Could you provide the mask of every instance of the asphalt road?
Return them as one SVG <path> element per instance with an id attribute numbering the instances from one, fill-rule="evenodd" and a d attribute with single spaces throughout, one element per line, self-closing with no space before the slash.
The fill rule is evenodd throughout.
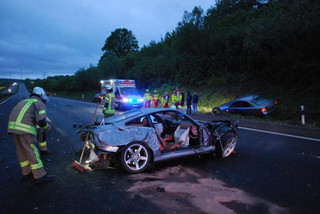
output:
<path id="1" fill-rule="evenodd" d="M 6 133 L 8 117 L 13 107 L 21 100 L 28 97 L 28 93 L 24 85 L 20 85 L 18 93 L 5 102 L 1 101 L 0 110 L 0 213 L 141 213 L 272 213 L 319 213 L 320 201 L 320 134 L 319 129 L 311 129 L 246 121 L 240 121 L 239 140 L 235 153 L 226 159 L 218 159 L 210 156 L 202 158 L 190 158 L 177 161 L 166 162 L 156 166 L 145 173 L 131 175 L 117 169 L 86 172 L 82 175 L 72 167 L 71 163 L 75 160 L 79 160 L 78 152 L 83 145 L 75 131 L 73 124 L 89 124 L 96 106 L 99 120 L 103 119 L 102 106 L 91 103 L 52 97 L 47 104 L 48 117 L 52 120 L 52 129 L 49 135 L 48 145 L 49 149 L 55 151 L 55 155 L 41 157 L 48 172 L 56 177 L 54 182 L 35 186 L 31 181 L 22 181 L 20 168 L 16 158 L 12 137 Z M 196 119 L 211 120 L 209 115 L 194 115 Z"/>

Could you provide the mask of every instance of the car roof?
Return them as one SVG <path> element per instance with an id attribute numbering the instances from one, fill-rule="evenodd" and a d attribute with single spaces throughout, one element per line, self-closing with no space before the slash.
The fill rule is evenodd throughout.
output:
<path id="1" fill-rule="evenodd" d="M 241 96 L 235 99 L 235 101 L 247 101 L 247 102 L 252 100 L 258 97 L 260 97 L 260 95 L 254 94 L 245 94 L 247 95 Z"/>

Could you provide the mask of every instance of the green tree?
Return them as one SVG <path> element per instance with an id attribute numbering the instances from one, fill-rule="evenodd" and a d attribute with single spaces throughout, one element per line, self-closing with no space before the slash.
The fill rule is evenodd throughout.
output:
<path id="1" fill-rule="evenodd" d="M 133 34 L 132 31 L 128 30 L 125 28 L 119 28 L 114 31 L 111 34 L 106 40 L 104 46 L 102 47 L 102 51 L 103 51 L 107 54 L 111 54 L 116 56 L 120 58 L 127 55 L 129 53 L 131 53 L 138 50 L 139 48 L 138 43 L 136 38 Z"/>

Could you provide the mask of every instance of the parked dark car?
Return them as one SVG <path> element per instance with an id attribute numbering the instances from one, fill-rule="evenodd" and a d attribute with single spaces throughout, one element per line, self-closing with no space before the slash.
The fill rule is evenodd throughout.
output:
<path id="1" fill-rule="evenodd" d="M 224 158 L 228 157 L 235 148 L 238 138 L 238 122 L 231 120 L 224 120 L 208 122 L 201 121 L 197 121 L 182 112 L 174 109 L 164 108 L 144 108 L 130 110 L 104 119 L 102 123 L 90 126 L 83 127 L 76 132 L 80 134 L 80 139 L 84 141 L 88 139 L 86 148 L 87 160 L 85 161 L 90 167 L 95 168 L 99 167 L 106 168 L 112 163 L 131 173 L 138 173 L 147 169 L 151 164 L 166 160 L 182 158 L 188 156 L 195 156 L 199 157 L 204 154 L 211 153 Z"/>
<path id="2" fill-rule="evenodd" d="M 269 99 L 256 94 L 249 94 L 237 98 L 218 107 L 214 107 L 212 110 L 212 115 L 214 116 L 219 115 L 223 113 L 239 114 L 244 115 L 248 115 L 265 116 L 269 115 L 275 111 L 278 107 L 278 101 L 274 99 Z"/>
<path id="3" fill-rule="evenodd" d="M 100 93 L 96 93 L 98 94 L 95 94 L 92 100 L 92 102 L 99 103 L 101 104 L 102 103 L 103 95 Z"/>

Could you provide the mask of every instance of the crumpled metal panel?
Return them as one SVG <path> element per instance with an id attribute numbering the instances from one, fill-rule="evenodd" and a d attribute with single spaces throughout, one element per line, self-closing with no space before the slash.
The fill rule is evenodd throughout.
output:
<path id="1" fill-rule="evenodd" d="M 113 146 L 117 146 L 126 145 L 132 142 L 136 141 L 140 141 L 147 142 L 151 149 L 154 150 L 158 150 L 160 149 L 157 137 L 154 129 L 153 128 L 145 127 L 117 127 L 113 125 L 102 125 L 104 126 L 100 126 L 93 130 L 95 136 L 98 140 L 98 142 L 96 142 L 97 146 L 109 145 Z"/>
<path id="2" fill-rule="evenodd" d="M 200 132 L 202 136 L 201 137 L 202 143 L 201 141 L 200 145 L 206 147 L 210 145 L 210 133 L 208 129 L 206 127 L 202 126 L 200 128 Z"/>

